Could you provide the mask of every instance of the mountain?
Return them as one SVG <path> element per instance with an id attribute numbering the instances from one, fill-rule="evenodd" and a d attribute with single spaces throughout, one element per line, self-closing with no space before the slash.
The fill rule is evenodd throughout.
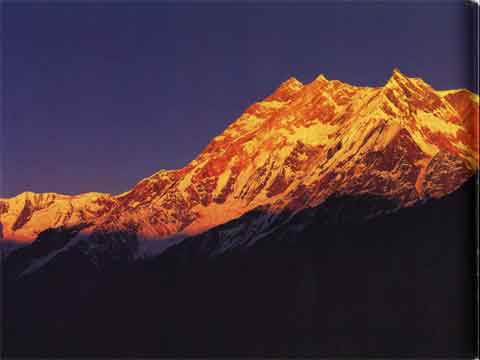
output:
<path id="1" fill-rule="evenodd" d="M 249 243 L 264 235 L 258 229 L 268 228 L 271 223 L 282 222 L 301 210 L 317 206 L 333 196 L 369 194 L 394 201 L 396 208 L 411 206 L 426 199 L 442 197 L 455 190 L 478 169 L 478 96 L 464 89 L 437 91 L 421 79 L 408 77 L 395 69 L 384 87 L 361 87 L 327 79 L 322 75 L 305 85 L 293 78 L 286 80 L 271 95 L 247 108 L 244 113 L 209 143 L 201 153 L 185 167 L 177 170 L 162 170 L 136 184 L 130 191 L 117 195 L 94 193 L 70 196 L 51 193 L 39 194 L 27 192 L 9 199 L 0 199 L 0 228 L 4 242 L 12 241 L 30 243 L 48 229 L 81 228 L 67 246 L 82 246 L 88 251 L 96 252 L 112 247 L 125 246 L 133 251 L 136 257 L 159 252 L 187 237 L 199 234 L 257 209 L 268 215 L 256 220 Z M 233 245 L 226 241 L 223 248 Z"/>
<path id="2" fill-rule="evenodd" d="M 119 195 L 91 193 L 74 196 L 26 193 L 0 201 L 0 221 L 4 244 L 22 243 L 2 257 L 2 271 L 4 328 L 2 355 L 21 357 L 207 357 L 212 356 L 307 357 L 358 356 L 472 358 L 475 349 L 474 298 L 474 203 L 478 174 L 478 96 L 464 89 L 437 91 L 419 78 L 409 78 L 396 69 L 383 87 L 357 87 L 320 76 L 307 85 L 291 77 L 269 96 L 251 106 L 183 169 L 163 170 L 139 182 L 131 190 Z"/>

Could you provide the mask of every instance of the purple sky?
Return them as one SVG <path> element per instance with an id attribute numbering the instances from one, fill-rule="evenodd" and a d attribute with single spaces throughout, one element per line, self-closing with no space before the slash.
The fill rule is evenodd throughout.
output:
<path id="1" fill-rule="evenodd" d="M 396 66 L 408 75 L 421 77 L 438 89 L 465 87 L 472 89 L 473 10 L 459 1 L 416 4 L 383 2 L 357 3 L 253 4 L 204 4 L 198 5 L 152 2 L 134 5 L 127 2 L 73 5 L 66 3 L 2 4 L 2 73 L 3 95 L 1 151 L 2 157 L 3 196 L 12 196 L 23 191 L 74 193 L 97 191 L 117 193 L 127 190 L 139 180 L 163 168 L 176 168 L 184 165 L 252 103 L 270 94 L 276 86 L 291 75 L 306 83 L 322 72 L 329 78 L 361 85 L 382 85 Z"/>

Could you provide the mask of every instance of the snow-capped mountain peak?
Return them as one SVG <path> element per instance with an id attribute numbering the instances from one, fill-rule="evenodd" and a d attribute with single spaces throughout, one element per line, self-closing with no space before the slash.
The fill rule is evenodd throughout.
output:
<path id="1" fill-rule="evenodd" d="M 255 208 L 267 209 L 273 216 L 287 209 L 292 213 L 320 204 L 334 194 L 370 194 L 397 201 L 400 206 L 409 206 L 430 197 L 441 197 L 458 188 L 478 167 L 478 96 L 466 90 L 436 91 L 420 78 L 411 78 L 395 69 L 383 87 L 365 87 L 355 86 L 320 75 L 306 85 L 292 77 L 283 82 L 270 96 L 250 106 L 185 167 L 177 170 L 162 170 L 136 184 L 131 190 L 119 195 L 92 193 L 75 196 L 24 193 L 13 198 L 0 200 L 0 218 L 4 240 L 31 241 L 48 228 L 68 227 L 85 224 L 81 231 L 92 243 L 102 234 L 133 234 L 139 242 L 177 240 L 197 234 L 236 218 Z"/>

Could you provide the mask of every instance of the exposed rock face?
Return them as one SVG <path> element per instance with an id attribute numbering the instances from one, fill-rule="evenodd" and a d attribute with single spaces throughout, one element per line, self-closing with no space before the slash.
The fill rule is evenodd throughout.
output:
<path id="1" fill-rule="evenodd" d="M 463 182 L 465 178 L 471 175 L 471 170 L 466 162 L 459 157 L 449 153 L 443 152 L 438 152 L 430 161 L 426 169 L 423 183 L 424 195 L 430 197 L 439 198 L 456 190 Z"/>
<path id="2" fill-rule="evenodd" d="M 266 98 L 252 105 L 221 134 L 213 139 L 199 155 L 183 169 L 163 170 L 141 181 L 128 192 L 116 196 L 94 193 L 73 196 L 25 193 L 0 201 L 0 221 L 5 239 L 31 242 L 45 229 L 89 224 L 79 232 L 90 245 L 82 245 L 86 252 L 107 248 L 113 240 L 105 241 L 109 234 L 115 233 L 115 241 L 123 242 L 128 249 L 141 252 L 144 242 L 195 235 L 236 218 L 256 208 L 267 209 L 272 219 L 252 220 L 251 231 L 257 233 L 276 220 L 277 214 L 287 211 L 292 214 L 310 207 L 317 206 L 334 194 L 377 196 L 396 203 L 400 207 L 409 206 L 422 199 L 443 196 L 455 190 L 478 169 L 478 141 L 474 130 L 478 128 L 478 96 L 464 90 L 436 91 L 421 79 L 407 77 L 396 69 L 384 87 L 358 87 L 320 76 L 306 85 L 291 77 Z"/>

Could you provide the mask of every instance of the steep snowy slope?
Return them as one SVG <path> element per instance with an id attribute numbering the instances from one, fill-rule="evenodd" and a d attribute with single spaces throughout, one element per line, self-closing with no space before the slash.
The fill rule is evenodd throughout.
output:
<path id="1" fill-rule="evenodd" d="M 398 207 L 409 206 L 423 199 L 441 197 L 455 190 L 478 169 L 478 96 L 464 90 L 436 91 L 421 79 L 407 77 L 396 68 L 384 87 L 361 87 L 327 79 L 322 75 L 305 85 L 292 77 L 283 83 L 271 95 L 247 108 L 244 113 L 209 143 L 203 151 L 186 167 L 176 170 L 163 170 L 141 181 L 128 192 L 115 196 L 94 193 L 76 196 L 24 193 L 10 199 L 0 199 L 0 218 L 4 240 L 33 241 L 41 231 L 51 228 L 84 225 L 80 233 L 89 244 L 88 249 L 94 249 L 96 244 L 114 237 L 125 240 L 133 237 L 140 253 L 153 246 L 160 249 L 185 237 L 197 234 L 236 218 L 258 207 L 272 218 L 255 220 L 268 227 L 277 214 L 287 211 L 292 214 L 306 208 L 319 205 L 333 194 L 369 194 L 394 200 Z"/>

